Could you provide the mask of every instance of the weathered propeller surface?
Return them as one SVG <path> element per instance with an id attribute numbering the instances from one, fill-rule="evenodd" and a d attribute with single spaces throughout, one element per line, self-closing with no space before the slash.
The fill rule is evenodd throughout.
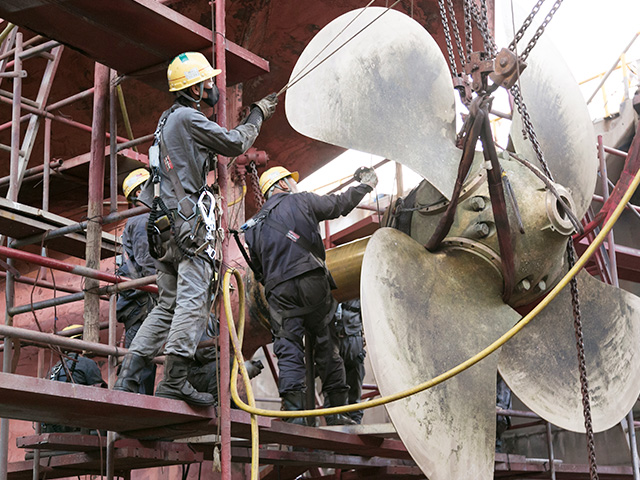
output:
<path id="1" fill-rule="evenodd" d="M 386 395 L 408 389 L 448 370 L 480 351 L 494 341 L 518 320 L 519 315 L 501 300 L 499 273 L 491 266 L 472 254 L 456 250 L 434 254 L 426 251 L 422 245 L 398 230 L 384 228 L 377 231 L 369 241 L 363 260 L 361 287 L 363 316 L 372 366 L 382 395 Z M 430 479 L 456 479 L 469 478 L 469 472 L 473 472 L 473 478 L 492 479 L 494 463 L 496 382 L 497 355 L 493 354 L 461 374 L 431 389 L 403 400 L 387 405 L 387 411 L 412 457 Z"/>
<path id="2" fill-rule="evenodd" d="M 632 409 L 640 391 L 640 323 L 640 298 L 621 289 L 605 284 L 583 271 L 578 276 L 587 372 L 589 384 L 592 417 L 594 432 L 603 431 L 619 423 L 622 417 Z M 506 382 L 526 405 L 551 423 L 571 431 L 584 432 L 577 354 L 574 332 L 570 290 L 566 287 L 550 304 L 517 335 L 503 347 L 500 355 L 499 370 Z"/>
<path id="3" fill-rule="evenodd" d="M 306 47 L 293 71 L 290 82 L 302 78 L 286 92 L 286 115 L 292 127 L 302 134 L 324 142 L 381 156 L 400 162 L 419 173 L 448 198 L 453 189 L 460 153 L 455 147 L 454 95 L 449 70 L 437 44 L 423 27 L 406 15 L 380 7 L 369 7 L 344 14 L 323 28 Z M 318 68 L 311 69 L 328 57 Z"/>
<path id="4" fill-rule="evenodd" d="M 286 111 L 290 124 L 301 134 L 332 144 L 383 156 L 412 168 L 437 190 L 429 194 L 431 210 L 413 213 L 411 231 L 432 232 L 444 208 L 432 207 L 440 202 L 439 193 L 450 198 L 462 152 L 454 146 L 454 97 L 450 73 L 439 47 L 422 26 L 400 12 L 376 7 L 348 12 L 322 29 L 305 49 L 290 78 L 294 83 L 287 93 Z M 375 376 L 383 395 L 410 388 L 450 369 L 493 342 L 519 319 L 519 315 L 501 300 L 500 253 L 487 189 L 469 177 L 456 214 L 456 238 L 444 238 L 449 247 L 432 254 L 410 237 L 392 229 L 381 229 L 370 240 L 364 256 L 361 279 L 363 318 Z M 447 480 L 468 478 L 493 479 L 497 358 L 494 354 L 460 375 L 428 391 L 386 406 L 403 443 L 430 480 Z M 570 191 L 578 218 L 584 214 L 591 200 L 596 178 L 595 136 L 586 106 L 565 64 L 542 38 L 530 54 L 521 82 L 523 96 L 555 182 Z M 582 411 L 575 345 L 564 338 L 573 338 L 570 296 L 567 290 L 503 349 L 499 367 L 511 389 L 535 412 L 566 429 L 582 431 Z M 601 430 L 621 421 L 640 391 L 638 340 L 640 299 L 583 274 L 580 282 L 587 360 L 596 429 Z M 557 226 L 567 221 L 543 182 L 533 181 L 505 163 L 524 221 L 524 236 L 515 241 L 516 284 L 530 284 L 531 301 L 558 281 L 563 263 L 563 245 L 570 232 Z M 528 140 L 521 138 L 522 122 L 516 112 L 511 132 L 516 153 L 535 163 L 536 158 Z M 522 184 L 540 191 L 533 196 Z M 488 228 L 478 236 L 480 223 Z M 554 249 L 550 249 L 549 237 L 554 236 Z M 512 222 L 513 235 L 521 235 Z"/>
<path id="5" fill-rule="evenodd" d="M 582 218 L 591 203 L 597 177 L 597 164 L 596 138 L 593 125 L 583 96 L 567 65 L 550 42 L 545 37 L 541 37 L 528 58 L 528 66 L 521 75 L 520 84 L 523 97 L 546 161 L 555 181 L 570 190 L 576 207 L 576 217 Z M 537 165 L 537 159 L 530 140 L 524 137 L 522 119 L 515 108 L 510 133 L 516 152 Z"/>

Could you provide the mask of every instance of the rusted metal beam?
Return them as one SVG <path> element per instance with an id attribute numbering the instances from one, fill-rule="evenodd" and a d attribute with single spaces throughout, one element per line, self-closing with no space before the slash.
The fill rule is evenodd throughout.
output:
<path id="1" fill-rule="evenodd" d="M 207 51 L 211 48 L 212 30 L 153 0 L 111 0 L 107 2 L 97 2 L 93 0 L 71 0 L 64 2 L 43 2 L 36 5 L 13 3 L 6 5 L 0 4 L 0 17 L 76 49 L 92 59 L 127 75 L 131 75 L 158 88 L 166 89 L 166 77 L 163 76 L 167 61 L 184 51 Z M 269 71 L 269 62 L 231 42 L 227 41 L 224 49 L 228 62 L 228 80 L 230 84 L 239 83 Z"/>
<path id="2" fill-rule="evenodd" d="M 96 62 L 94 74 L 94 87 L 91 144 L 91 159 L 89 171 L 89 181 L 87 217 L 92 219 L 103 215 L 103 208 L 105 173 L 105 138 L 109 91 L 109 67 Z M 99 287 L 99 282 L 93 278 L 88 278 L 85 283 L 87 291 L 84 301 L 84 320 L 85 330 L 82 337 L 90 341 L 99 341 L 99 298 L 91 291 Z M 100 246 L 102 234 L 102 226 L 99 222 L 90 221 L 87 225 L 86 240 L 86 267 L 94 269 L 98 269 L 100 265 Z"/>
<path id="3" fill-rule="evenodd" d="M 231 403 L 229 390 L 230 378 L 230 354 L 229 333 L 227 325 L 226 313 L 223 309 L 220 313 L 220 353 L 221 357 L 220 368 L 220 397 L 221 455 L 221 480 L 231 480 L 232 476 L 231 465 Z M 227 42 L 226 33 L 226 0 L 216 0 L 212 4 L 212 19 L 214 23 L 212 39 L 214 48 L 213 63 L 221 72 L 215 79 L 220 96 L 217 106 L 217 123 L 225 129 L 227 125 L 226 96 L 227 76 L 226 49 Z M 228 198 L 229 185 L 228 158 L 219 156 L 217 173 L 218 185 L 222 198 Z M 222 202 L 222 210 L 221 227 L 225 232 L 229 228 L 227 202 Z M 227 260 L 229 253 L 229 236 L 225 236 L 222 245 L 222 258 Z"/>

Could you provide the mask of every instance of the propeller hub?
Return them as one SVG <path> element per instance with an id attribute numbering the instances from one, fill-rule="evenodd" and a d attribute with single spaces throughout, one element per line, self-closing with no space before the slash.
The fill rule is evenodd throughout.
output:
<path id="1" fill-rule="evenodd" d="M 513 188 L 518 211 L 508 204 L 508 212 L 513 241 L 516 288 L 509 303 L 513 308 L 530 303 L 554 286 L 561 276 L 565 262 L 564 254 L 568 237 L 574 230 L 563 206 L 545 184 L 530 170 L 518 162 L 507 157 L 502 160 L 502 166 Z M 451 228 L 441 245 L 442 250 L 463 250 L 481 258 L 496 270 L 502 273 L 502 261 L 498 241 L 497 230 L 481 155 L 478 154 L 471 171 L 465 183 Z M 416 206 L 426 205 L 414 213 L 409 234 L 418 242 L 425 244 L 433 233 L 449 202 L 441 200 L 437 191 L 427 182 L 422 183 L 416 195 Z M 571 193 L 561 185 L 554 185 L 560 197 L 571 209 L 576 209 Z M 519 232 L 517 220 L 518 213 L 524 228 L 524 233 Z"/>

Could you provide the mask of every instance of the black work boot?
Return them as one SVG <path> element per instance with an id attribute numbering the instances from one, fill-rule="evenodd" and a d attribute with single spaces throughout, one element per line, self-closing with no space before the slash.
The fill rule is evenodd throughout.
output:
<path id="1" fill-rule="evenodd" d="M 293 391 L 285 393 L 282 397 L 282 410 L 289 411 L 299 411 L 304 409 L 305 391 Z M 291 418 L 284 418 L 284 422 L 300 425 L 306 426 L 307 424 L 305 417 L 293 417 Z"/>
<path id="2" fill-rule="evenodd" d="M 326 393 L 324 405 L 326 407 L 333 407 L 344 406 L 347 402 L 347 391 L 343 392 L 334 392 Z M 356 425 L 357 423 L 346 414 L 338 413 L 339 414 L 325 415 L 325 418 L 327 426 L 346 425 Z"/>
<path id="3" fill-rule="evenodd" d="M 215 402 L 212 394 L 204 392 L 198 392 L 187 380 L 188 371 L 191 360 L 185 357 L 170 354 L 165 357 L 165 364 L 164 378 L 158 385 L 155 396 L 174 399 L 182 400 L 191 405 L 196 406 L 212 406 Z"/>
<path id="4" fill-rule="evenodd" d="M 147 365 L 147 361 L 144 357 L 130 353 L 127 353 L 124 358 L 121 367 L 121 369 L 116 382 L 113 388 L 113 390 L 135 393 L 139 392 L 141 377 L 142 372 Z"/>

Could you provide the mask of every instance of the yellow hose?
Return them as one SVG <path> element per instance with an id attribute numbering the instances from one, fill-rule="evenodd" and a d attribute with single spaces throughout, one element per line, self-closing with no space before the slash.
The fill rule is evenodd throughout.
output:
<path id="1" fill-rule="evenodd" d="M 245 312 L 244 291 L 244 287 L 240 273 L 235 269 L 226 271 L 223 281 L 223 293 L 225 313 L 227 320 L 232 343 L 236 352 L 242 352 L 240 350 L 244 334 Z M 255 407 L 255 400 L 246 368 L 243 361 L 238 362 L 238 354 L 234 358 L 231 376 L 231 387 L 235 394 L 234 398 L 239 398 L 237 391 L 237 380 L 238 368 L 240 368 L 247 393 L 247 397 L 251 407 Z M 251 467 L 251 480 L 259 480 L 259 435 L 256 415 L 252 414 L 251 417 L 252 450 Z M 238 294 L 240 299 L 239 306 L 239 325 L 240 333 L 238 337 L 233 320 L 230 297 L 230 277 L 232 273 L 235 276 L 238 284 Z"/>
<path id="2" fill-rule="evenodd" d="M 602 243 L 618 219 L 640 183 L 640 171 L 638 171 L 628 189 L 611 216 L 600 232 L 574 266 L 534 309 L 497 340 L 477 354 L 444 373 L 410 389 L 363 403 L 320 409 L 297 411 L 276 411 L 257 408 L 253 405 L 248 405 L 239 398 L 236 386 L 232 381 L 231 388 L 232 398 L 238 407 L 254 415 L 285 418 L 304 417 L 336 414 L 371 408 L 402 399 L 435 386 L 451 378 L 472 366 L 492 353 L 514 336 L 547 306 L 580 270 Z M 239 362 L 242 374 L 248 378 L 243 359 L 233 322 L 228 314 L 229 329 L 235 352 L 235 361 Z M 229 284 L 225 284 L 225 309 L 231 310 L 227 289 Z M 239 285 L 239 292 L 244 292 L 239 275 L 234 269 Z M 241 312 L 244 312 L 244 296 L 240 294 Z M 244 321 L 242 317 L 238 323 L 244 325 Z M 230 275 L 230 271 L 224 276 Z"/>
<path id="3" fill-rule="evenodd" d="M 228 206 L 232 206 L 238 203 L 245 197 L 247 189 L 246 185 L 243 185 L 242 192 L 241 196 L 230 203 L 228 203 Z"/>

